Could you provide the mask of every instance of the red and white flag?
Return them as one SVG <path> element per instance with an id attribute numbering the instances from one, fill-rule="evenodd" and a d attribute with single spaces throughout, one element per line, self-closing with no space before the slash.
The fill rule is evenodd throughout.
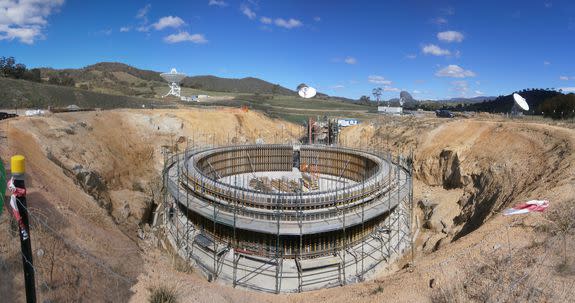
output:
<path id="1" fill-rule="evenodd" d="M 506 209 L 503 213 L 504 216 L 523 214 L 531 212 L 542 212 L 546 210 L 549 205 L 549 201 L 547 200 L 532 200 L 527 202 L 518 204 L 512 208 Z"/>

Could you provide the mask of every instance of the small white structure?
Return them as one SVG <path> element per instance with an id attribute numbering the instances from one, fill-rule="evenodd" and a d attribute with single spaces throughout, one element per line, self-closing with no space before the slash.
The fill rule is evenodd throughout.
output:
<path id="1" fill-rule="evenodd" d="M 338 126 L 340 127 L 344 127 L 356 125 L 360 122 L 356 119 L 338 119 Z"/>
<path id="2" fill-rule="evenodd" d="M 176 69 L 174 68 L 173 67 L 169 73 L 163 73 L 159 75 L 170 84 L 170 91 L 165 95 L 161 98 L 171 95 L 175 96 L 179 98 L 181 97 L 181 88 L 179 84 L 180 84 L 182 80 L 186 77 L 186 74 L 182 73 L 178 73 Z"/>
<path id="3" fill-rule="evenodd" d="M 79 111 L 81 108 L 78 106 L 74 104 L 70 105 L 69 105 L 65 108 L 69 111 Z"/>
<path id="4" fill-rule="evenodd" d="M 401 107 L 394 107 L 382 106 L 378 106 L 378 113 L 396 115 L 401 115 L 403 111 L 403 108 Z"/>
<path id="5" fill-rule="evenodd" d="M 40 109 L 35 109 L 37 110 L 26 110 L 25 112 L 25 116 L 35 116 L 44 115 L 45 113 L 45 111 Z"/>
<path id="6" fill-rule="evenodd" d="M 198 101 L 197 98 L 196 98 L 193 96 L 190 97 L 182 96 L 180 98 L 181 101 L 192 102 Z"/>

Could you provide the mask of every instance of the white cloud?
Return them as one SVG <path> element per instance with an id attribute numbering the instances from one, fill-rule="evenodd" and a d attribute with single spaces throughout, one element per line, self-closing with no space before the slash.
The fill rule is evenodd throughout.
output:
<path id="1" fill-rule="evenodd" d="M 560 87 L 562 88 L 558 88 L 560 89 L 564 92 L 575 92 L 575 87 Z"/>
<path id="2" fill-rule="evenodd" d="M 252 20 L 256 18 L 256 13 L 249 7 L 245 5 L 241 5 L 240 8 L 241 12 L 245 15 L 250 19 L 252 19 Z"/>
<path id="3" fill-rule="evenodd" d="M 479 96 L 480 95 L 484 95 L 484 92 L 483 92 L 479 90 L 475 90 L 474 93 Z"/>
<path id="4" fill-rule="evenodd" d="M 452 81 L 451 83 L 453 87 L 450 90 L 457 92 L 460 96 L 466 96 L 469 89 L 467 81 L 461 80 L 457 81 Z"/>
<path id="5" fill-rule="evenodd" d="M 415 54 L 409 54 L 405 56 L 407 57 L 405 58 L 410 59 L 414 59 L 418 56 Z"/>
<path id="6" fill-rule="evenodd" d="M 281 19 L 283 18 L 278 18 L 274 20 L 275 25 L 279 27 L 284 27 L 282 28 L 290 29 L 302 26 L 303 25 L 302 22 L 296 19 L 290 18 L 289 20 Z"/>
<path id="7" fill-rule="evenodd" d="M 455 9 L 452 7 L 450 6 L 448 7 L 443 8 L 439 11 L 442 11 L 440 12 L 446 15 L 454 15 L 455 13 Z"/>
<path id="8" fill-rule="evenodd" d="M 417 94 L 421 94 L 422 92 L 418 90 L 413 90 L 412 93 Z"/>
<path id="9" fill-rule="evenodd" d="M 551 64 L 551 62 L 546 60 L 542 63 L 545 65 L 546 65 L 546 66 Z"/>
<path id="10" fill-rule="evenodd" d="M 549 8 L 552 7 L 552 3 L 551 1 L 548 1 L 544 2 L 544 4 L 545 8 Z"/>
<path id="11" fill-rule="evenodd" d="M 433 55 L 438 56 L 450 55 L 451 53 L 449 50 L 443 49 L 438 46 L 433 44 L 428 44 L 430 45 L 425 45 L 422 49 L 423 53 L 425 54 L 429 54 Z"/>
<path id="12" fill-rule="evenodd" d="M 0 40 L 12 40 L 17 39 L 26 44 L 33 44 L 36 39 L 43 38 L 43 31 L 48 24 L 47 18 L 55 11 L 57 11 L 63 4 L 65 0 L 41 0 L 27 1 L 5 0 L 0 0 Z"/>
<path id="13" fill-rule="evenodd" d="M 375 84 L 390 85 L 392 84 L 392 82 L 388 80 L 386 80 L 383 76 L 375 75 L 371 75 L 369 76 L 368 77 L 368 82 Z"/>
<path id="14" fill-rule="evenodd" d="M 330 87 L 333 89 L 337 89 L 335 90 L 339 89 L 342 89 L 346 87 L 343 85 L 335 85 Z"/>
<path id="15" fill-rule="evenodd" d="M 443 31 L 445 32 L 440 32 L 437 34 L 437 38 L 442 41 L 447 42 L 462 42 L 464 38 L 464 36 L 461 32 L 453 31 Z"/>
<path id="16" fill-rule="evenodd" d="M 466 70 L 457 65 L 449 65 L 445 67 L 436 72 L 435 75 L 439 77 L 463 78 L 470 77 L 474 77 L 475 75 L 474 71 Z"/>
<path id="17" fill-rule="evenodd" d="M 108 36 L 112 34 L 113 30 L 111 29 L 104 29 L 106 30 L 101 30 L 96 33 L 100 35 L 104 35 Z"/>
<path id="18" fill-rule="evenodd" d="M 147 15 L 151 7 L 151 4 L 146 4 L 143 8 L 139 9 L 136 15 L 136 18 L 141 19 L 146 19 L 147 17 Z"/>
<path id="19" fill-rule="evenodd" d="M 353 57 L 348 57 L 344 59 L 344 61 L 347 65 L 348 64 L 352 65 L 357 63 L 357 59 Z"/>
<path id="20" fill-rule="evenodd" d="M 208 5 L 211 6 L 225 7 L 229 4 L 222 0 L 209 0 Z"/>
<path id="21" fill-rule="evenodd" d="M 386 92 L 399 92 L 402 91 L 398 88 L 393 87 L 389 86 L 384 86 L 383 90 Z"/>
<path id="22" fill-rule="evenodd" d="M 10 40 L 19 39 L 21 43 L 29 44 L 33 44 L 35 40 L 42 37 L 42 33 L 40 28 L 36 26 L 30 27 L 11 27 L 3 25 L 0 25 L 0 40 Z"/>
<path id="23" fill-rule="evenodd" d="M 164 42 L 172 44 L 175 43 L 186 42 L 190 42 L 198 44 L 203 44 L 208 42 L 203 34 L 189 34 L 189 33 L 185 31 L 177 34 L 172 34 L 164 38 Z"/>
<path id="24" fill-rule="evenodd" d="M 260 20 L 261 23 L 268 24 L 270 24 L 274 21 L 271 18 L 267 17 L 261 17 Z"/>
<path id="25" fill-rule="evenodd" d="M 441 17 L 439 17 L 432 19 L 431 22 L 437 25 L 441 25 L 449 23 L 447 22 L 449 21 L 445 18 Z"/>
<path id="26" fill-rule="evenodd" d="M 316 22 L 320 22 L 321 21 L 321 17 L 317 16 L 312 19 Z"/>
<path id="27" fill-rule="evenodd" d="M 575 76 L 560 76 L 559 79 L 565 81 L 571 80 L 575 80 Z"/>
<path id="28" fill-rule="evenodd" d="M 126 27 L 122 27 L 120 28 L 120 32 L 129 32 L 131 29 L 131 27 L 127 26 Z"/>
<path id="29" fill-rule="evenodd" d="M 185 23 L 182 19 L 176 16 L 167 16 L 159 19 L 156 23 L 155 23 L 151 25 L 157 30 L 161 30 L 169 27 L 176 28 L 183 26 Z"/>

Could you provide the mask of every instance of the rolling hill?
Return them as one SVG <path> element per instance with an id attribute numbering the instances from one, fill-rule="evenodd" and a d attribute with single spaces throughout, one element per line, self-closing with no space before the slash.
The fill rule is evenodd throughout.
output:
<path id="1" fill-rule="evenodd" d="M 5 78 L 0 78 L 0 108 L 35 108 L 62 107 L 74 104 L 86 108 L 101 108 L 105 109 L 114 108 L 135 108 L 144 105 L 148 107 L 152 105 L 159 106 L 153 100 L 129 96 L 107 94 L 91 91 L 70 87 L 40 83 L 22 80 L 17 80 Z"/>
<path id="2" fill-rule="evenodd" d="M 510 112 L 514 104 L 514 100 L 512 94 L 504 96 L 500 96 L 493 100 L 470 104 L 463 107 L 463 110 L 472 111 L 495 112 L 495 113 Z M 525 90 L 517 92 L 526 99 L 530 107 L 530 113 L 540 113 L 541 111 L 540 106 L 543 102 L 556 96 L 563 95 L 562 93 L 553 90 L 537 89 L 530 90 Z"/>
<path id="3" fill-rule="evenodd" d="M 248 93 L 252 94 L 256 93 L 261 94 L 290 95 L 296 94 L 295 92 L 279 85 L 275 85 L 266 81 L 257 78 L 249 77 L 238 79 L 222 78 L 214 76 L 194 76 L 192 77 L 186 77 L 182 82 L 182 86 L 192 88 L 208 91 L 228 92 L 235 93 Z"/>
<path id="4" fill-rule="evenodd" d="M 140 69 L 122 63 L 112 62 L 102 62 L 79 69 L 63 69 L 41 68 L 41 77 L 47 81 L 51 78 L 58 77 L 68 77 L 74 79 L 75 86 L 93 91 L 105 93 L 153 98 L 158 96 L 158 90 L 166 88 L 166 83 L 160 76 L 160 72 Z M 286 88 L 257 78 L 249 77 L 240 79 L 222 78 L 214 76 L 192 76 L 185 78 L 182 82 L 182 87 L 211 92 L 222 92 L 238 94 L 261 94 L 292 95 L 296 93 Z"/>

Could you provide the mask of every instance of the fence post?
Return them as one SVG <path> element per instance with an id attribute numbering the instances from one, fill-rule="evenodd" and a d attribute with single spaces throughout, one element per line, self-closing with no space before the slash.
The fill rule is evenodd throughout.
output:
<path id="1" fill-rule="evenodd" d="M 35 303 L 36 301 L 35 281 L 32 254 L 30 233 L 28 212 L 26 199 L 25 180 L 25 158 L 21 155 L 16 155 L 11 158 L 11 171 L 12 177 L 9 184 L 9 189 L 11 193 L 11 204 L 14 209 L 14 215 L 19 222 L 21 246 L 25 284 L 26 296 L 26 301 L 29 303 Z"/>

